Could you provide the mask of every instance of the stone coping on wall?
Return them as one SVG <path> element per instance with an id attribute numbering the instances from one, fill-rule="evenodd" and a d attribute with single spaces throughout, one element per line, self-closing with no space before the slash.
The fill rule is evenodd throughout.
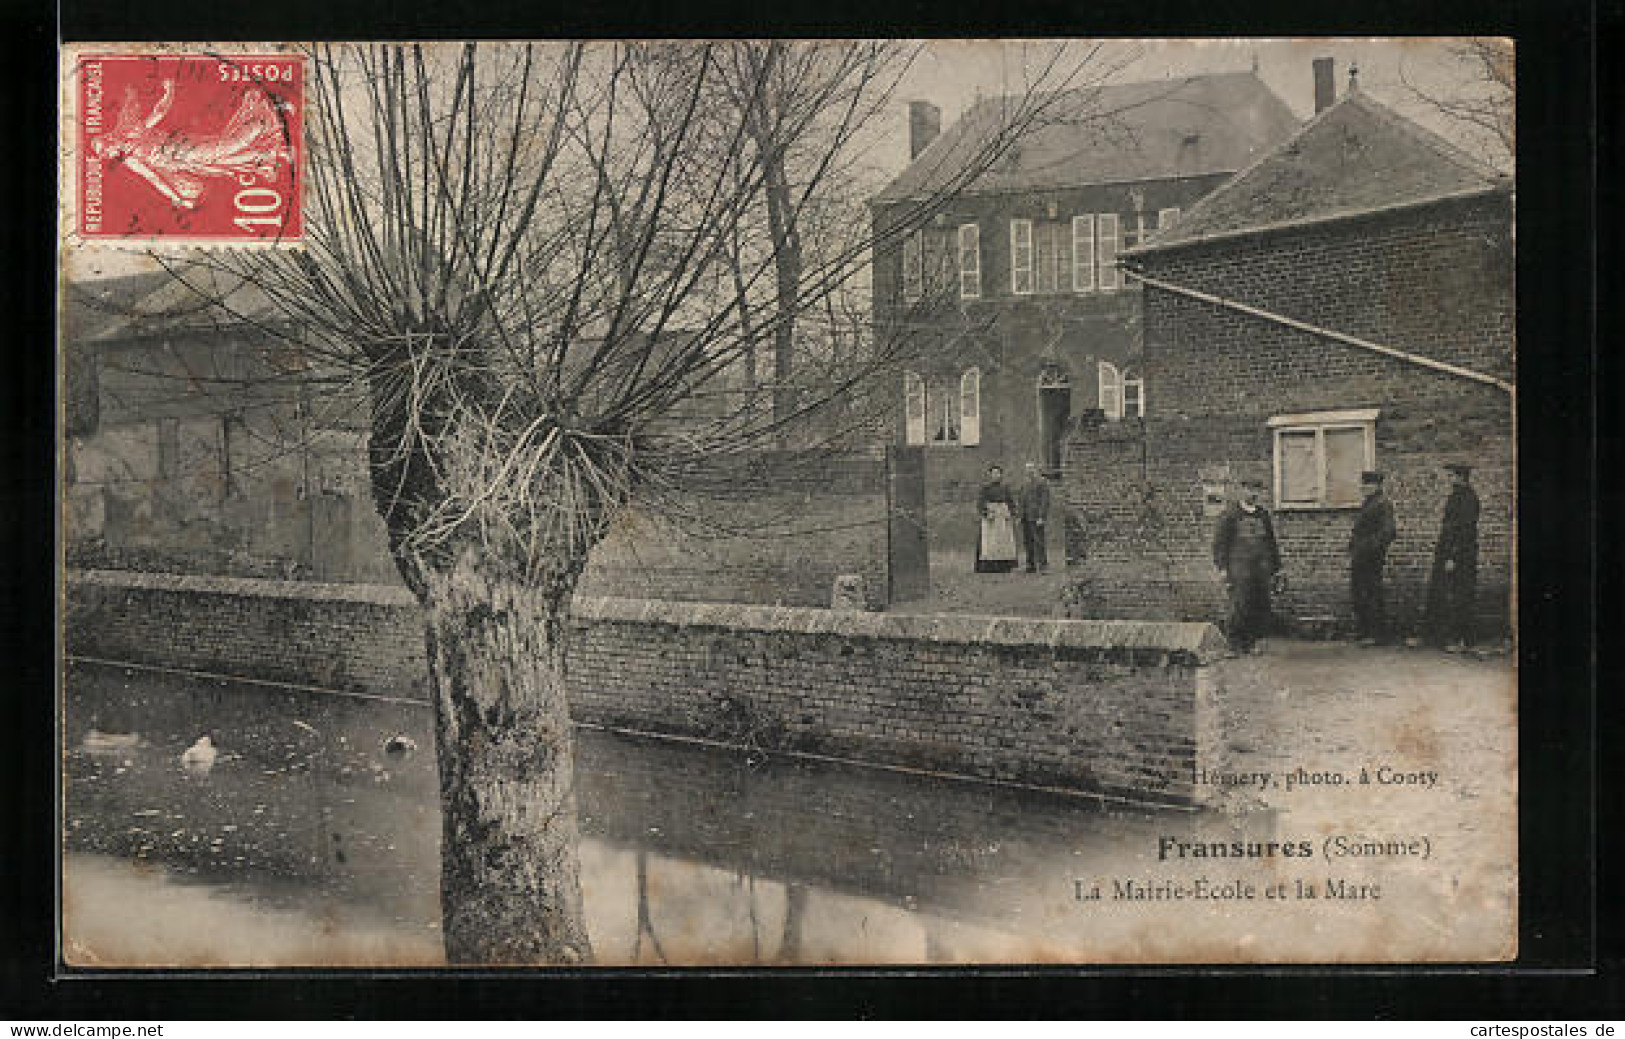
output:
<path id="1" fill-rule="evenodd" d="M 1207 664 L 1226 650 L 1226 642 L 1212 623 L 1132 620 L 1043 619 L 956 614 L 921 616 L 792 607 L 578 596 L 571 611 L 577 622 L 639 624 L 740 631 L 1015 648 L 1065 650 L 1103 656 L 1165 656 L 1170 663 Z M 313 601 L 350 602 L 391 607 L 412 607 L 416 601 L 403 586 L 343 584 L 96 570 L 68 571 L 69 583 L 181 593 L 192 592 Z"/>
<path id="2" fill-rule="evenodd" d="M 68 569 L 66 583 L 104 587 L 180 593 L 203 593 L 262 598 L 353 603 L 389 607 L 410 607 L 416 605 L 415 597 L 403 586 L 372 584 L 342 584 L 305 581 L 110 570 L 86 570 Z"/>

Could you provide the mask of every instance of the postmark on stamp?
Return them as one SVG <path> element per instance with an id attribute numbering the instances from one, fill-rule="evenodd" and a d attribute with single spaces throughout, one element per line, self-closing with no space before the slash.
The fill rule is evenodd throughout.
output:
<path id="1" fill-rule="evenodd" d="M 217 245 L 295 243 L 302 237 L 304 59 L 297 54 L 124 54 L 85 54 L 73 65 L 78 159 L 75 231 L 85 242 L 170 241 Z"/>

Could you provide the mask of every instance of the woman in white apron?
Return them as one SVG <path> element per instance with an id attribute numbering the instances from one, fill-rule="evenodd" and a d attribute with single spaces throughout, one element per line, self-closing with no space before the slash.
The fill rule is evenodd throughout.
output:
<path id="1" fill-rule="evenodd" d="M 980 519 L 975 568 L 978 573 L 1009 572 L 1016 566 L 1017 553 L 1013 522 L 1014 496 L 1002 480 L 1002 469 L 996 465 L 988 467 L 988 481 L 979 489 L 978 506 Z"/>

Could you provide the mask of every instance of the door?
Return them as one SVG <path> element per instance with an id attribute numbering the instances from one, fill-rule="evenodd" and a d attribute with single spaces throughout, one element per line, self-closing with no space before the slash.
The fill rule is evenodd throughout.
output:
<path id="1" fill-rule="evenodd" d="M 888 602 L 902 602 L 920 599 L 929 595 L 929 555 L 927 541 L 925 486 L 925 448 L 921 446 L 893 446 L 887 448 L 887 509 Z"/>
<path id="2" fill-rule="evenodd" d="M 1063 463 L 1063 440 L 1070 417 L 1071 403 L 1071 388 L 1065 374 L 1041 377 L 1038 394 L 1039 416 L 1039 442 L 1042 464 L 1048 474 L 1059 475 Z"/>

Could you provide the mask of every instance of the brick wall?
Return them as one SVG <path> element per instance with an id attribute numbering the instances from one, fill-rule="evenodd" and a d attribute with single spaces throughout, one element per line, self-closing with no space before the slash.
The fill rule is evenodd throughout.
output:
<path id="1" fill-rule="evenodd" d="M 1148 385 L 1155 386 L 1144 424 L 1079 430 L 1068 447 L 1069 477 L 1064 496 L 1078 523 L 1075 608 L 1093 616 L 1220 617 L 1224 595 L 1213 574 L 1209 546 L 1214 517 L 1204 507 L 1204 487 L 1254 476 L 1273 484 L 1273 438 L 1266 421 L 1275 415 L 1372 407 L 1381 409 L 1375 426 L 1376 466 L 1385 472 L 1399 530 L 1386 573 L 1392 616 L 1402 633 L 1418 630 L 1448 479 L 1445 462 L 1471 463 L 1481 502 L 1479 608 L 1486 635 L 1508 628 L 1514 511 L 1512 402 L 1497 389 L 1319 338 L 1226 309 L 1148 287 L 1145 293 Z M 1504 202 L 1442 205 L 1380 217 L 1153 254 L 1145 259 L 1147 274 L 1504 378 L 1512 370 L 1512 270 Z M 1348 628 L 1346 545 L 1353 509 L 1277 511 L 1276 520 L 1288 583 L 1277 612 L 1313 627 Z"/>
<path id="2" fill-rule="evenodd" d="M 1224 667 L 1214 659 L 1224 643 L 1211 625 L 897 616 L 819 610 L 579 597 L 569 665 L 577 721 L 759 747 L 1176 804 L 1195 801 L 1190 769 L 1215 767 L 1222 744 L 1217 723 Z M 415 605 L 397 588 L 74 571 L 68 580 L 67 645 L 75 655 L 198 670 L 233 676 L 422 697 L 425 667 Z"/>
<path id="3" fill-rule="evenodd" d="M 833 579 L 840 574 L 861 574 L 870 609 L 887 606 L 887 507 L 884 458 L 860 455 L 789 452 L 781 458 L 763 454 L 736 480 L 710 482 L 698 493 L 659 510 L 630 511 L 603 542 L 594 548 L 579 589 L 583 595 L 828 607 Z"/>
<path id="4" fill-rule="evenodd" d="M 193 411 L 170 415 L 155 403 L 151 414 L 126 400 L 94 434 L 71 439 L 66 448 L 69 475 L 62 496 L 68 560 L 74 567 L 366 583 L 399 582 L 365 469 L 365 437 L 357 431 L 329 429 L 309 433 L 291 416 L 270 409 L 229 411 L 233 401 L 204 396 L 188 402 Z M 836 574 L 862 573 L 874 608 L 886 606 L 884 461 L 879 457 L 817 450 L 754 455 L 733 484 L 702 474 L 698 493 L 668 497 L 657 511 L 632 512 L 592 554 L 583 582 L 592 594 L 825 606 Z M 164 357 L 164 352 L 127 349 L 119 355 L 128 366 Z M 232 414 L 231 451 L 223 451 L 226 413 Z M 166 427 L 175 459 L 165 461 L 160 445 Z"/>

